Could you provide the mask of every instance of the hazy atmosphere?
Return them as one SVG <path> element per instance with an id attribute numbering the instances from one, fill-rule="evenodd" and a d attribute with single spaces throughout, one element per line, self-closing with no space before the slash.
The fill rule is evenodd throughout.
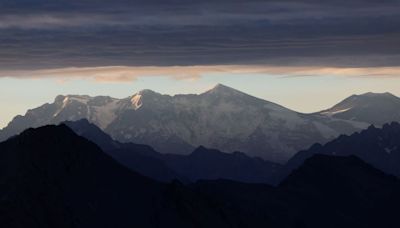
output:
<path id="1" fill-rule="evenodd" d="M 0 227 L 81 228 L 92 227 L 191 228 L 400 228 L 400 186 L 400 0 L 84 0 L 0 0 Z"/>

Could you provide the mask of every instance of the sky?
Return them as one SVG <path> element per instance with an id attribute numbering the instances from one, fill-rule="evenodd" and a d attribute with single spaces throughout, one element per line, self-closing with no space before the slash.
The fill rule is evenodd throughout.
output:
<path id="1" fill-rule="evenodd" d="M 123 98 L 143 89 L 150 89 L 166 94 L 189 93 L 201 93 L 219 82 L 255 96 L 275 102 L 300 112 L 312 112 L 327 108 L 350 95 L 368 92 L 389 92 L 400 96 L 400 0 L 296 0 L 200 0 L 1 0 L 0 6 L 0 127 L 5 126 L 16 114 L 24 114 L 27 109 L 52 101 L 57 94 L 108 95 Z"/>

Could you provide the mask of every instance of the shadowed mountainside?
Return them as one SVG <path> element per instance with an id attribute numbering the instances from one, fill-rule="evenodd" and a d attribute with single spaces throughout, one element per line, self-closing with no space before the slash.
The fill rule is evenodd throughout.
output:
<path id="1" fill-rule="evenodd" d="M 64 123 L 78 134 L 88 139 L 97 144 L 107 153 L 125 166 L 142 174 L 161 181 L 170 181 L 174 179 L 178 179 L 185 182 L 190 181 L 196 181 L 202 179 L 228 179 L 242 182 L 263 183 L 271 183 L 275 182 L 276 174 L 282 166 L 259 158 L 253 158 L 249 157 L 243 153 L 237 152 L 231 154 L 221 152 L 217 150 L 200 147 L 195 150 L 189 155 L 161 154 L 148 146 L 129 143 L 120 143 L 114 140 L 95 125 L 90 123 L 86 120 L 82 120 L 73 122 L 69 121 Z"/>
<path id="2" fill-rule="evenodd" d="M 400 182 L 396 177 L 387 175 L 353 156 L 347 157 L 335 157 L 324 155 L 315 155 L 307 160 L 276 188 L 265 184 L 247 184 L 224 180 L 202 181 L 186 186 L 179 183 L 163 184 L 137 174 L 120 165 L 93 143 L 77 135 L 65 125 L 60 125 L 28 130 L 0 144 L 0 223 L 6 227 L 198 227 L 238 227 L 242 228 L 273 227 L 385 227 L 394 228 L 400 225 L 397 215 L 400 205 Z"/>
<path id="3" fill-rule="evenodd" d="M 385 124 L 382 128 L 377 128 L 372 126 L 365 130 L 348 136 L 344 135 L 341 136 L 324 145 L 316 144 L 307 150 L 301 151 L 294 156 L 285 166 L 283 176 L 287 175 L 294 169 L 302 164 L 307 158 L 311 157 L 315 154 L 322 154 L 338 156 L 345 156 L 354 155 L 362 159 L 377 168 L 389 174 L 400 176 L 400 123 L 394 122 L 389 124 Z"/>
<path id="4" fill-rule="evenodd" d="M 210 227 L 226 227 L 224 220 L 210 203 L 193 193 L 173 184 L 169 185 L 162 184 L 128 170 L 103 153 L 95 144 L 77 135 L 63 124 L 59 126 L 48 126 L 36 129 L 29 129 L 5 142 L 0 143 L 0 221 L 3 227 Z M 174 196 L 179 193 L 179 197 Z"/>

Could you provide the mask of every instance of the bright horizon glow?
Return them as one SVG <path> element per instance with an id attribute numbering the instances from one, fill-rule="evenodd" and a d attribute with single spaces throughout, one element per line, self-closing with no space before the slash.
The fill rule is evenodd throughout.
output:
<path id="1" fill-rule="evenodd" d="M 0 104 L 2 108 L 0 112 L 0 128 L 6 126 L 15 115 L 24 115 L 26 111 L 46 103 L 52 103 L 57 95 L 63 95 L 74 94 L 95 96 L 104 95 L 120 98 L 124 98 L 144 89 L 150 89 L 160 93 L 169 95 L 194 93 L 198 94 L 206 91 L 219 83 L 226 85 L 253 96 L 276 103 L 293 110 L 304 113 L 310 113 L 319 111 L 329 108 L 352 94 L 360 94 L 368 92 L 374 92 L 378 93 L 389 92 L 400 97 L 400 77 L 357 77 L 356 75 L 344 76 L 333 75 L 329 76 L 293 76 L 293 74 L 284 74 L 272 75 L 260 72 L 237 71 L 234 73 L 209 71 L 201 74 L 197 77 L 181 78 L 167 76 L 137 77 L 133 80 L 114 81 L 108 82 L 104 80 L 100 83 L 90 79 L 76 78 L 65 80 L 61 77 L 29 78 L 12 78 L 6 77 L 0 78 Z"/>

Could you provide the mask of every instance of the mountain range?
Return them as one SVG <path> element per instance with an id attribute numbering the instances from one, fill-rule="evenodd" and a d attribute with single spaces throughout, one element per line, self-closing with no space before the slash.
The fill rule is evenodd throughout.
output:
<path id="1" fill-rule="evenodd" d="M 74 122 L 64 122 L 78 134 L 101 146 L 105 152 L 127 167 L 144 175 L 163 182 L 168 182 L 174 179 L 178 179 L 184 182 L 194 182 L 202 179 L 207 180 L 225 179 L 249 183 L 263 183 L 276 184 L 285 178 L 294 170 L 304 163 L 304 161 L 316 154 L 323 154 L 333 156 L 357 156 L 376 168 L 381 170 L 388 174 L 400 177 L 400 171 L 399 167 L 400 161 L 400 124 L 396 122 L 385 124 L 380 128 L 372 126 L 364 130 L 348 135 L 342 135 L 325 144 L 316 143 L 308 149 L 299 152 L 284 165 L 274 163 L 258 158 L 250 157 L 240 152 L 226 153 L 213 149 L 208 149 L 202 146 L 196 149 L 188 155 L 163 154 L 156 152 L 152 147 L 130 143 L 120 143 L 114 140 L 100 129 L 86 120 L 81 120 Z"/>
<path id="2" fill-rule="evenodd" d="M 209 149 L 202 146 L 195 149 L 192 153 L 187 155 L 167 154 L 162 154 L 156 151 L 150 146 L 131 143 L 121 143 L 114 140 L 95 125 L 90 123 L 86 120 L 81 120 L 77 121 L 68 121 L 63 123 L 73 130 L 77 134 L 95 143 L 101 147 L 103 151 L 112 157 L 121 164 L 130 169 L 143 175 L 162 182 L 169 182 L 176 179 L 186 183 L 195 182 L 202 179 L 212 180 L 223 179 L 249 183 L 275 183 L 277 175 L 280 171 L 282 167 L 280 164 L 274 163 L 258 158 L 249 157 L 245 154 L 240 152 L 226 153 L 213 149 Z"/>
<path id="3" fill-rule="evenodd" d="M 381 129 L 371 126 L 367 129 L 350 135 L 342 135 L 335 139 L 323 145 L 319 144 L 315 144 L 307 150 L 300 151 L 291 159 L 286 163 L 282 176 L 284 177 L 303 163 L 306 159 L 311 157 L 315 154 L 322 154 L 336 156 L 348 156 L 353 155 L 362 159 L 376 168 L 381 170 L 388 174 L 391 174 L 400 177 L 400 124 L 396 122 L 388 124 L 384 124 Z"/>
<path id="4" fill-rule="evenodd" d="M 400 207 L 400 181 L 395 177 L 382 172 L 354 156 L 313 155 L 295 170 L 276 187 L 265 184 L 249 184 L 226 180 L 199 181 L 192 184 L 185 185 L 177 181 L 166 184 L 145 177 L 122 166 L 95 144 L 80 136 L 63 124 L 58 126 L 48 126 L 26 130 L 0 144 L 0 224 L 5 227 L 160 227 L 238 227 L 244 228 L 271 227 L 353 227 L 385 227 L 392 228 L 400 226 L 397 214 Z"/>
<path id="5" fill-rule="evenodd" d="M 299 113 L 274 103 L 260 99 L 223 85 L 219 84 L 212 89 L 198 95 L 193 94 L 169 96 L 160 94 L 150 90 L 143 90 L 127 98 L 119 99 L 103 96 L 96 97 L 72 95 L 64 96 L 58 96 L 53 103 L 45 104 L 37 108 L 30 110 L 23 116 L 16 116 L 5 128 L 0 131 L 0 142 L 30 127 L 37 127 L 49 124 L 58 124 L 65 121 L 76 121 L 82 119 L 86 119 L 95 124 L 117 141 L 149 145 L 161 153 L 174 154 L 189 154 L 200 146 L 211 148 L 230 153 L 240 151 L 251 157 L 257 157 L 274 162 L 284 163 L 292 157 L 297 152 L 307 148 L 316 142 L 325 143 L 342 134 L 350 134 L 366 128 L 373 123 L 379 125 L 392 121 L 400 121 L 400 98 L 388 93 L 381 94 L 369 93 L 361 95 L 353 95 L 331 108 L 317 113 L 307 114 Z"/>

